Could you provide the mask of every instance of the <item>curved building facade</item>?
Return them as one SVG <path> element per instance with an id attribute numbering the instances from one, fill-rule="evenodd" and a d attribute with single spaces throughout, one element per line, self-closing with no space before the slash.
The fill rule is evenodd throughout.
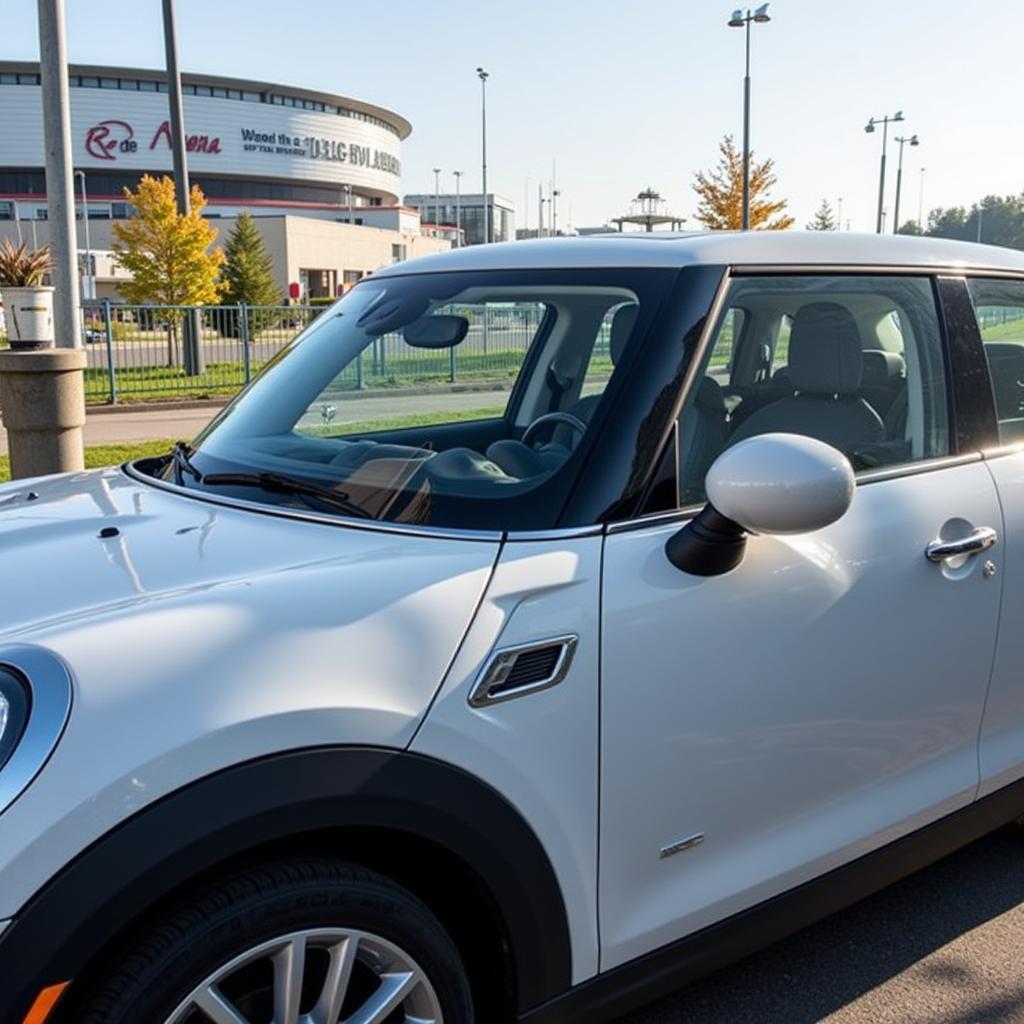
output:
<path id="1" fill-rule="evenodd" d="M 401 145 L 412 129 L 408 121 L 390 110 L 348 97 L 261 82 L 186 73 L 182 78 L 190 180 L 201 187 L 210 202 L 209 214 L 217 215 L 218 209 L 260 205 L 284 210 L 315 206 L 390 206 L 401 196 Z M 73 160 L 75 169 L 85 171 L 91 212 L 93 203 L 111 203 L 109 217 L 123 216 L 123 188 L 135 186 L 143 174 L 170 174 L 172 169 L 167 87 L 163 72 L 113 67 L 73 66 L 69 67 Z M 0 61 L 0 204 L 18 202 L 21 219 L 45 218 L 45 190 L 41 92 L 38 63 Z"/>

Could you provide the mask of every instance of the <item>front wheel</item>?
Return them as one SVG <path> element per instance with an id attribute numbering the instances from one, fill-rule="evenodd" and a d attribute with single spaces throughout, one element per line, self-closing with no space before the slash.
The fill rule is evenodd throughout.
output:
<path id="1" fill-rule="evenodd" d="M 87 1003 L 82 1024 L 378 1024 L 473 1024 L 473 1011 L 466 974 L 454 944 L 430 910 L 405 889 L 366 869 L 325 860 L 279 862 L 249 870 L 212 886 L 141 931 Z"/>

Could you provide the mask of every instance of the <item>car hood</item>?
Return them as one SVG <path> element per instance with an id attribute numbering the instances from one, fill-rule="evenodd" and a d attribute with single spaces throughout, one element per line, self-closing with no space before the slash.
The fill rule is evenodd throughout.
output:
<path id="1" fill-rule="evenodd" d="M 0 641 L 103 613 L 127 614 L 135 607 L 168 600 L 186 600 L 216 587 L 267 578 L 275 574 L 330 568 L 351 579 L 339 584 L 334 600 L 339 607 L 374 599 L 381 589 L 393 598 L 466 569 L 466 557 L 473 566 L 493 565 L 497 544 L 467 542 L 325 523 L 214 504 L 135 479 L 119 468 L 61 475 L 0 486 L 0 559 L 8 585 L 0 589 Z M 429 567 L 424 578 L 407 572 L 400 559 L 411 556 L 420 569 Z M 455 552 L 463 557 L 446 570 L 442 560 Z M 365 588 L 367 567 L 375 564 L 374 585 Z M 390 563 L 390 571 L 381 576 L 379 561 Z M 356 576 L 364 586 L 353 588 Z"/>
<path id="2" fill-rule="evenodd" d="M 204 501 L 114 469 L 33 480 L 0 487 L 0 557 L 6 585 L 0 589 L 0 659 L 6 645 L 30 644 L 47 648 L 65 661 L 73 678 L 72 708 L 64 735 L 32 786 L 5 812 L 0 837 L 0 873 L 5 879 L 0 918 L 40 885 L 64 850 L 81 848 L 148 803 L 198 778 L 251 759 L 287 750 L 329 745 L 407 746 L 422 722 L 482 599 L 501 545 L 497 539 L 468 539 L 321 522 Z"/>

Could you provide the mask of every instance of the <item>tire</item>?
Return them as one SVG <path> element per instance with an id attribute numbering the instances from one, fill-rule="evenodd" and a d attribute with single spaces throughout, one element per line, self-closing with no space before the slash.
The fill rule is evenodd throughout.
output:
<path id="1" fill-rule="evenodd" d="M 455 945 L 430 910 L 409 892 L 380 875 L 363 868 L 329 860 L 310 859 L 269 863 L 224 879 L 184 900 L 179 906 L 143 925 L 84 1001 L 80 1024 L 208 1024 L 212 1021 L 245 1021 L 251 1024 L 295 1024 L 299 1014 L 310 1013 L 313 1024 L 335 1024 L 361 1010 L 372 1024 L 390 1024 L 411 1017 L 442 1024 L 473 1024 L 473 1008 L 466 973 Z M 210 1011 L 218 998 L 228 1001 L 238 1016 Z"/>

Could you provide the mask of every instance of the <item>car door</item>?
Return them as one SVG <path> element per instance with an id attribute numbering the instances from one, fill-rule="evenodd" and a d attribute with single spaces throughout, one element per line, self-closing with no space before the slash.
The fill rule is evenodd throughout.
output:
<path id="1" fill-rule="evenodd" d="M 1004 519 L 1003 557 L 995 561 L 1001 571 L 1002 603 L 999 634 L 980 742 L 979 761 L 981 776 L 979 795 L 983 796 L 1024 777 L 1024 637 L 1018 625 L 1024 615 L 1024 452 L 1020 447 L 1024 437 L 1024 280 L 976 278 L 967 281 L 992 385 L 993 403 L 998 420 L 998 442 L 986 454 L 986 463 L 999 491 Z"/>
<path id="2" fill-rule="evenodd" d="M 859 473 L 849 512 L 832 526 L 810 534 L 750 537 L 741 565 L 720 577 L 692 577 L 669 564 L 664 547 L 688 515 L 687 511 L 612 525 L 606 543 L 602 573 L 600 907 L 602 969 L 608 969 L 715 922 L 848 861 L 971 801 L 978 783 L 977 740 L 995 641 L 1001 588 L 984 567 L 989 554 L 931 561 L 925 551 L 932 542 L 958 540 L 1000 523 L 996 489 L 980 456 L 951 420 L 958 375 L 944 343 L 937 298 L 943 285 L 921 275 L 807 275 L 733 277 L 722 309 L 741 309 L 750 325 L 775 323 L 777 334 L 753 339 L 788 369 L 790 390 L 745 417 L 707 400 L 706 377 L 720 380 L 733 332 L 712 328 L 679 419 L 679 450 L 710 412 L 724 419 L 725 446 L 742 436 L 779 430 L 816 436 L 844 450 Z M 863 398 L 863 361 L 879 350 L 894 367 L 889 407 L 884 417 Z M 687 465 L 680 469 L 680 494 L 692 495 Z"/>

